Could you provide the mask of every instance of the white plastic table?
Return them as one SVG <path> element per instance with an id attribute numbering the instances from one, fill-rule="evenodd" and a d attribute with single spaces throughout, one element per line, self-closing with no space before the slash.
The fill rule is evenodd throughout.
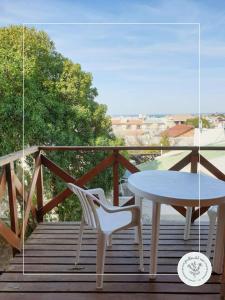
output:
<path id="1" fill-rule="evenodd" d="M 157 259 L 158 241 L 160 222 L 160 208 L 161 204 L 166 204 L 175 206 L 194 207 L 206 207 L 216 205 L 218 205 L 218 217 L 216 239 L 216 244 L 213 265 L 213 271 L 219 274 L 222 273 L 223 263 L 223 258 L 225 238 L 225 182 L 215 178 L 206 175 L 193 173 L 173 171 L 143 171 L 132 174 L 128 179 L 128 187 L 135 195 L 135 199 L 142 198 L 148 199 L 153 202 L 152 213 L 152 231 L 151 244 L 150 267 L 150 277 L 155 278 L 157 271 Z"/>

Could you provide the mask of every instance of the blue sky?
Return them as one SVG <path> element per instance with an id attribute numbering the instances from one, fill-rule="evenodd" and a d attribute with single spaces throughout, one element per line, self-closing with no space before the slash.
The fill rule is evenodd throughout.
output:
<path id="1" fill-rule="evenodd" d="M 194 24 L 184 25 L 180 24 L 150 25 L 93 25 L 50 25 L 45 24 L 33 26 L 47 31 L 55 43 L 57 50 L 74 61 L 80 63 L 83 69 L 93 74 L 93 84 L 97 87 L 99 94 L 97 101 L 107 104 L 109 114 L 129 114 L 146 113 L 150 114 L 163 113 L 198 113 L 198 25 Z M 122 0 L 118 1 L 41 1 L 0 1 L 0 21 L 2 26 L 9 24 L 30 22 L 34 23 L 63 22 L 97 22 L 102 23 L 106 22 L 123 23 L 135 22 L 146 23 L 201 23 L 201 112 L 225 112 L 225 1 L 193 1 L 189 0 L 135 1 Z"/>

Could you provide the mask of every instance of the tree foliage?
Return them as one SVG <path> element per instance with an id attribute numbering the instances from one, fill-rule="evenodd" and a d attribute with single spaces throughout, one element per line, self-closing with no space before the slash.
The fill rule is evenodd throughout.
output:
<path id="1" fill-rule="evenodd" d="M 199 119 L 199 117 L 194 117 L 196 118 L 192 118 L 185 121 L 187 122 L 184 122 L 188 125 L 191 125 L 195 127 L 193 128 L 199 128 L 200 123 L 201 125 L 201 127 L 204 128 L 209 128 L 211 127 L 210 123 L 207 119 L 203 118 Z"/>
<path id="2" fill-rule="evenodd" d="M 31 28 L 18 26 L 0 28 L 0 120 L 1 142 L 0 156 L 21 149 L 23 145 L 23 104 L 24 106 L 24 141 L 25 147 L 31 145 L 112 145 L 123 143 L 116 139 L 112 133 L 110 118 L 106 115 L 107 107 L 96 102 L 95 99 L 98 94 L 97 90 L 92 84 L 92 77 L 91 73 L 83 71 L 80 65 L 63 56 L 56 51 L 54 44 L 45 32 Z M 51 159 L 76 178 L 92 167 L 106 155 L 106 153 L 84 153 L 76 154 L 72 152 L 63 153 L 59 152 L 54 152 L 47 154 Z M 60 206 L 58 210 L 61 219 L 69 219 L 80 214 L 80 208 L 72 196 Z M 65 184 L 60 182 L 45 171 L 45 190 L 48 197 L 56 194 L 64 188 Z M 109 190 L 111 186 L 111 170 L 100 175 L 92 184 L 101 186 Z"/>
<path id="3" fill-rule="evenodd" d="M 170 145 L 170 141 L 168 135 L 164 133 L 161 137 L 160 141 L 160 145 L 161 145 L 165 147 L 169 147 Z"/>

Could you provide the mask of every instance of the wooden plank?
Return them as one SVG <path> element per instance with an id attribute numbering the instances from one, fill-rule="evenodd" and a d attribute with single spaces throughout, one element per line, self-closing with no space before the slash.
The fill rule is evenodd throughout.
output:
<path id="1" fill-rule="evenodd" d="M 192 222 L 193 222 L 206 212 L 207 212 L 210 207 L 201 207 L 197 209 L 192 213 L 191 223 Z"/>
<path id="2" fill-rule="evenodd" d="M 128 206 L 136 204 L 135 203 L 135 197 L 133 196 L 134 197 L 130 197 L 130 199 L 126 201 L 126 202 L 121 205 L 121 207 L 125 207 Z"/>
<path id="3" fill-rule="evenodd" d="M 111 155 L 107 157 L 100 162 L 93 168 L 85 174 L 82 176 L 77 180 L 77 184 L 80 186 L 84 186 L 85 184 L 91 180 L 97 175 L 107 168 L 113 164 L 114 160 L 114 155 Z"/>
<path id="4" fill-rule="evenodd" d="M 37 211 L 38 217 L 40 218 L 42 217 L 51 210 L 62 202 L 73 193 L 72 192 L 69 188 L 66 188 L 65 190 L 61 192 L 57 195 L 54 197 L 47 203 Z"/>
<path id="5" fill-rule="evenodd" d="M 48 229 L 36 228 L 33 232 L 33 234 L 61 234 L 71 234 L 71 238 L 74 234 L 78 234 L 79 230 L 79 228 L 71 228 L 57 229 L 51 228 L 53 229 Z M 160 235 L 168 235 L 168 233 L 170 233 L 171 229 L 173 230 L 173 234 L 183 234 L 184 228 L 180 227 L 175 229 L 171 226 L 170 228 L 160 228 Z M 118 237 L 127 238 L 132 238 L 133 236 L 134 231 L 123 230 L 125 231 L 120 231 L 113 234 L 113 237 L 118 238 Z M 94 235 L 96 231 L 92 231 L 91 229 L 85 229 L 84 231 L 85 237 L 90 236 L 94 236 Z M 150 227 L 149 229 L 143 229 L 142 233 L 144 238 L 152 233 L 151 232 Z M 195 227 L 196 228 L 191 228 L 191 233 L 193 233 L 198 234 L 199 230 L 199 228 Z M 208 232 L 208 228 L 202 228 L 201 231 L 201 235 L 203 234 L 207 234 Z"/>
<path id="6" fill-rule="evenodd" d="M 25 250 L 49 250 L 70 250 L 68 251 L 76 250 L 77 243 L 76 240 L 72 241 L 69 243 L 65 241 L 58 241 L 58 243 L 55 241 L 51 241 L 47 244 L 42 240 L 35 240 L 32 242 L 26 243 Z M 172 251 L 175 253 L 174 251 L 186 251 L 184 252 L 198 251 L 199 249 L 198 244 L 196 245 L 183 245 L 185 244 L 178 245 L 174 245 L 172 241 L 169 242 L 171 243 L 165 243 L 159 244 L 159 251 Z M 131 243 L 130 244 L 114 243 L 113 246 L 113 251 L 138 251 L 138 246 Z M 96 243 L 89 244 L 84 241 L 82 245 L 82 250 L 89 251 L 96 251 Z M 151 244 L 144 244 L 144 251 L 149 251 L 149 245 Z"/>
<path id="7" fill-rule="evenodd" d="M 136 285 L 132 283 L 128 282 L 104 282 L 104 292 L 114 292 L 115 290 L 119 293 L 131 293 L 135 292 L 139 293 L 143 292 L 148 293 L 170 293 L 175 291 L 178 293 L 187 293 L 191 291 L 191 287 L 184 284 L 176 283 L 157 283 L 149 281 L 148 283 L 144 283 L 140 282 Z M 57 282 L 57 285 L 53 282 L 40 282 L 42 283 L 34 282 L 21 282 L 18 284 L 14 283 L 14 288 L 19 292 L 29 291 L 30 292 L 80 292 L 96 292 L 96 286 L 95 282 L 89 282 L 88 284 L 79 282 L 73 282 L 73 285 L 69 282 Z M 212 284 L 206 284 L 199 287 L 195 287 L 195 293 L 199 293 L 206 294 L 206 293 L 213 294 L 219 293 L 219 285 L 211 283 Z M 9 291 L 13 288 L 10 283 L 0 283 L 0 289 L 5 292 Z"/>
<path id="8" fill-rule="evenodd" d="M 43 207 L 43 178 L 42 165 L 40 165 L 40 167 L 37 179 L 36 186 L 37 203 L 37 211 Z M 37 221 L 39 222 L 43 222 L 43 215 L 37 213 Z M 42 162 L 42 156 L 41 158 L 41 164 Z M 38 155 L 36 158 L 37 161 L 38 157 Z M 40 156 L 40 151 L 39 154 Z"/>
<path id="9" fill-rule="evenodd" d="M 191 173 L 197 173 L 198 169 L 199 158 L 199 154 L 198 150 L 193 150 L 191 153 Z M 196 208 L 194 207 L 192 207 L 192 211 L 191 222 L 193 223 L 196 218 L 197 220 L 197 215 L 195 214 Z"/>
<path id="10" fill-rule="evenodd" d="M 115 300 L 115 296 L 119 300 L 144 300 L 148 299 L 155 300 L 202 300 L 203 296 L 205 300 L 221 300 L 220 295 L 218 294 L 203 294 L 205 295 L 193 293 L 189 295 L 186 294 L 168 293 L 165 296 L 165 293 L 126 293 L 120 294 L 115 292 L 109 293 L 104 293 L 104 291 L 100 292 L 94 291 L 90 293 L 84 293 L 54 292 L 48 293 L 44 292 L 34 293 L 30 292 L 22 293 L 8 293 L 2 292 L 0 295 L 0 300 L 33 300 L 63 300 L 61 299 L 68 300 Z"/>
<path id="11" fill-rule="evenodd" d="M 5 167 L 3 167 L 0 179 L 0 200 L 1 200 L 5 193 L 6 189 L 6 172 Z"/>
<path id="12" fill-rule="evenodd" d="M 11 162 L 10 163 L 6 165 L 6 176 L 8 187 L 9 206 L 10 210 L 10 214 L 11 228 L 13 232 L 17 235 L 19 234 L 19 228 L 17 210 L 16 195 L 16 191 L 14 177 L 14 164 L 15 163 Z"/>
<path id="13" fill-rule="evenodd" d="M 65 171 L 52 161 L 43 155 L 41 155 L 41 163 L 46 167 L 53 173 L 60 178 L 65 182 L 68 182 L 76 184 L 77 180 L 72 176 Z"/>
<path id="14" fill-rule="evenodd" d="M 28 273 L 58 273 L 63 275 L 65 273 L 71 274 L 72 273 L 74 274 L 79 273 L 77 274 L 84 273 L 95 273 L 96 271 L 96 264 L 89 265 L 85 264 L 80 266 L 84 266 L 84 268 L 80 269 L 74 269 L 74 264 L 68 265 L 62 264 L 58 265 L 34 264 L 26 264 L 25 267 L 25 272 Z M 138 265 L 109 265 L 105 264 L 105 273 L 110 273 L 110 274 L 114 273 L 119 274 L 131 273 L 140 274 L 140 273 L 138 269 Z M 177 271 L 177 265 L 159 265 L 158 268 L 158 273 L 167 274 L 176 273 Z M 22 272 L 23 268 L 23 265 L 19 264 L 12 264 L 8 267 L 7 272 Z M 146 271 L 146 275 L 148 272 L 148 265 L 145 266 Z"/>
<path id="15" fill-rule="evenodd" d="M 36 160 L 35 162 L 35 166 L 34 173 L 32 177 L 32 182 L 31 180 L 30 188 L 28 194 L 25 211 L 24 216 L 23 224 L 23 228 L 21 228 L 20 234 L 21 236 L 23 232 L 25 234 L 28 221 L 30 212 L 31 210 L 32 203 L 32 199 L 35 189 L 38 176 L 41 164 L 41 155 L 39 155 Z"/>
<path id="16" fill-rule="evenodd" d="M 25 257 L 24 262 L 27 266 L 29 264 L 33 264 L 38 265 L 36 264 L 45 265 L 73 265 L 75 261 L 75 254 L 72 258 L 67 256 L 63 257 Z M 134 265 L 138 266 L 139 264 L 139 258 L 138 256 L 128 257 L 119 257 L 115 256 L 107 257 L 106 255 L 106 259 L 105 264 L 112 265 Z M 160 257 L 158 260 L 158 265 L 177 265 L 179 260 L 179 258 L 175 257 Z M 81 257 L 79 263 L 82 265 L 96 265 L 96 256 L 93 255 L 92 257 Z M 23 264 L 23 258 L 21 257 L 17 257 L 13 260 L 13 264 Z M 149 254 L 147 257 L 147 254 L 144 258 L 144 262 L 147 266 L 149 262 Z"/>
<path id="17" fill-rule="evenodd" d="M 191 160 L 190 158 L 191 164 L 191 173 L 197 173 L 199 158 L 199 154 L 198 150 L 195 150 L 191 152 Z"/>
<path id="18" fill-rule="evenodd" d="M 190 153 L 182 159 L 170 168 L 169 170 L 174 171 L 178 171 L 182 169 L 191 162 L 191 153 Z"/>
<path id="19" fill-rule="evenodd" d="M 54 226 L 46 224 L 39 223 L 36 229 L 34 230 L 44 230 L 42 231 L 49 230 L 79 230 L 79 226 L 76 224 L 72 222 L 71 223 L 64 226 L 56 223 L 56 225 Z M 182 224 L 183 222 L 179 224 L 181 225 L 164 225 L 160 224 L 160 228 L 162 228 L 162 230 L 174 230 L 172 229 L 180 230 L 184 229 L 184 224 Z M 143 231 L 148 231 L 152 229 L 151 225 L 147 225 L 146 227 L 143 223 Z M 194 230 L 198 230 L 199 226 L 198 222 L 195 223 L 190 227 Z M 202 224 L 203 220 L 200 225 L 201 228 L 207 230 L 208 230 L 208 224 Z M 135 231 L 132 229 L 128 229 L 127 230 L 123 230 L 120 232 L 130 233 Z M 85 227 L 85 231 L 91 231 L 95 232 L 97 230 L 93 230 L 87 226 Z"/>
<path id="20" fill-rule="evenodd" d="M 32 234 L 32 238 L 39 239 L 64 239 L 62 240 L 70 239 L 74 239 L 76 235 L 73 233 L 74 234 L 68 233 L 55 233 L 57 234 L 51 233 L 40 233 L 36 232 Z M 159 239 L 162 240 L 181 239 L 183 235 L 182 231 L 177 232 L 179 233 L 173 232 L 172 234 L 168 235 L 168 231 L 167 230 L 165 234 L 160 231 L 160 235 Z M 121 234 L 117 233 L 118 234 L 113 234 L 113 239 L 116 240 L 130 241 L 133 242 L 134 234 L 129 235 L 125 234 Z M 87 240 L 95 240 L 97 235 L 95 234 L 88 234 L 84 233 L 84 239 Z M 195 239 L 199 239 L 199 233 L 197 230 L 189 236 L 191 240 Z M 150 240 L 151 234 L 151 232 L 147 233 L 143 236 L 144 241 L 145 240 Z M 208 236 L 207 232 L 203 233 L 202 231 L 201 234 L 202 239 L 206 239 L 209 237 Z"/>
<path id="21" fill-rule="evenodd" d="M 16 152 L 0 157 L 0 167 L 10 163 L 11 162 L 16 161 L 14 160 L 21 159 L 23 157 L 30 155 L 38 151 L 38 147 L 37 146 L 33 146 L 20 151 Z"/>
<path id="22" fill-rule="evenodd" d="M 19 250 L 20 250 L 20 240 L 16 234 L 6 225 L 0 220 L 0 235 L 13 247 Z"/>
<path id="23" fill-rule="evenodd" d="M 28 194 L 23 185 L 18 178 L 14 172 L 14 177 L 16 190 L 23 199 L 24 196 L 24 201 L 26 204 L 27 200 Z M 31 209 L 33 221 L 35 221 L 36 217 L 36 209 L 34 205 L 33 206 L 33 202 L 31 205 Z"/>
<path id="24" fill-rule="evenodd" d="M 73 274 L 65 276 L 60 276 L 50 275 L 44 276 L 36 274 L 34 275 L 25 276 L 21 273 L 9 273 L 5 272 L 1 277 L 1 281 L 4 282 L 40 282 L 38 281 L 45 282 L 52 282 L 50 281 L 59 282 L 65 282 L 67 281 L 72 283 L 75 282 L 83 282 L 81 281 L 90 282 L 95 282 L 95 277 L 93 274 L 89 275 L 75 276 Z M 140 282 L 149 283 L 149 275 L 131 274 L 126 274 L 126 276 L 120 275 L 106 275 L 104 282 L 129 282 L 138 283 Z M 178 276 L 170 275 L 160 276 L 156 277 L 155 281 L 153 281 L 157 283 L 170 282 L 182 283 Z M 222 276 L 216 275 L 212 275 L 208 282 L 209 283 L 220 283 L 220 277 Z"/>
<path id="25" fill-rule="evenodd" d="M 46 250 L 42 249 L 37 250 L 33 249 L 25 249 L 24 254 L 25 258 L 30 257 L 73 257 L 74 259 L 76 251 L 75 250 L 76 246 L 72 246 L 69 250 L 67 250 L 62 247 L 59 250 L 55 249 L 47 249 L 47 247 L 46 246 Z M 111 250 L 107 248 L 106 257 L 138 257 L 138 253 L 135 249 L 127 251 L 119 251 L 115 250 L 114 245 Z M 165 258 L 163 257 L 174 258 L 179 258 L 184 255 L 184 251 L 188 250 L 187 249 L 185 250 L 170 251 L 164 250 L 160 250 L 158 254 L 158 257 Z M 96 251 L 94 250 L 86 250 L 82 249 L 81 257 L 96 257 Z M 144 257 L 149 257 L 149 251 L 145 249 L 144 253 Z M 206 244 L 201 244 L 202 248 L 202 249 L 206 249 Z M 23 256 L 22 252 L 19 256 L 17 254 L 17 258 L 18 257 Z M 192 245 L 198 245 L 196 241 L 196 243 Z"/>
<path id="26" fill-rule="evenodd" d="M 50 245 L 57 245 L 61 246 L 60 250 L 62 250 L 65 245 L 71 246 L 71 249 L 73 249 L 73 245 L 77 246 L 77 239 L 72 240 L 68 239 L 49 239 L 49 241 L 45 241 L 44 239 L 36 239 L 34 238 L 27 243 L 27 245 L 32 245 L 36 246 L 37 249 L 39 244 L 40 245 Z M 180 249 L 184 250 L 188 250 L 191 248 L 198 246 L 197 239 L 197 235 L 194 243 L 184 244 L 178 242 L 175 244 L 168 239 L 164 239 L 160 240 L 159 245 L 161 246 L 162 250 L 166 249 L 166 245 L 168 248 L 168 252 L 170 249 L 172 250 L 176 248 L 172 246 L 177 246 L 177 250 L 181 250 Z M 127 249 L 131 249 L 136 250 L 137 248 L 138 247 L 134 246 L 132 240 L 114 239 L 113 242 L 113 246 L 114 246 L 113 250 L 122 250 L 122 245 L 124 250 L 125 249 L 127 245 Z M 87 247 L 87 249 L 96 249 L 96 239 L 84 239 L 82 245 Z M 147 246 L 151 245 L 150 240 L 146 239 L 145 241 L 144 239 L 143 245 L 147 247 Z M 207 241 L 206 237 L 202 243 L 202 247 L 205 251 Z M 29 247 L 25 247 L 26 250 Z M 176 240 L 173 241 L 176 242 Z"/>
<path id="27" fill-rule="evenodd" d="M 120 164 L 132 173 L 138 172 L 140 171 L 136 166 L 129 162 L 129 160 L 128 160 L 123 156 L 120 154 L 118 154 L 118 160 Z"/>
<path id="28" fill-rule="evenodd" d="M 27 194 L 28 195 L 26 190 L 23 189 L 23 185 L 20 181 L 16 174 L 14 174 L 14 175 L 16 190 L 22 198 L 24 195 L 25 197 L 24 201 L 26 202 L 27 198 Z"/>
<path id="29" fill-rule="evenodd" d="M 218 169 L 210 162 L 204 157 L 201 154 L 200 156 L 200 164 L 203 166 L 216 177 L 221 180 L 225 181 L 225 174 L 224 174 Z"/>
<path id="30" fill-rule="evenodd" d="M 183 216 L 186 217 L 186 209 L 184 207 L 178 206 L 172 206 L 173 208 Z"/>

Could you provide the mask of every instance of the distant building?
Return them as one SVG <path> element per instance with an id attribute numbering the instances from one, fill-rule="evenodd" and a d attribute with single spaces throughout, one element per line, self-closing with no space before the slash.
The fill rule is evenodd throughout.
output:
<path id="1" fill-rule="evenodd" d="M 188 119 L 194 118 L 194 116 L 189 114 L 180 114 L 178 115 L 174 115 L 168 116 L 168 121 L 170 122 L 171 126 L 172 124 L 176 125 L 185 124 Z"/>
<path id="2" fill-rule="evenodd" d="M 220 116 L 219 115 L 216 119 L 215 117 L 215 122 L 214 120 L 216 127 L 225 129 L 225 115 L 224 117 Z"/>
<path id="3" fill-rule="evenodd" d="M 125 129 L 131 130 L 129 129 L 136 130 L 141 129 L 144 120 L 143 119 L 135 118 L 137 119 L 131 118 L 132 119 L 124 118 L 112 118 L 112 124 L 113 130 L 118 130 L 116 129 L 123 130 L 127 130 Z"/>
<path id="4" fill-rule="evenodd" d="M 168 127 L 167 123 L 167 119 L 163 118 L 147 117 L 142 115 L 138 117 L 127 117 L 111 118 L 113 131 L 116 136 L 121 137 L 125 140 L 126 145 L 142 145 L 159 144 L 160 138 L 161 138 L 160 133 Z"/>
<path id="5" fill-rule="evenodd" d="M 223 128 L 219 128 L 219 127 L 217 128 L 205 128 L 201 129 L 197 128 L 195 129 L 194 140 L 194 145 L 197 146 L 215 145 L 215 144 L 219 145 L 220 143 L 223 144 L 225 143 L 225 131 Z"/>
<path id="6" fill-rule="evenodd" d="M 191 125 L 181 124 L 179 124 L 169 128 L 161 133 L 161 136 L 165 135 L 169 138 L 171 145 L 190 145 L 190 146 L 194 144 L 194 132 L 195 130 L 193 126 Z"/>

